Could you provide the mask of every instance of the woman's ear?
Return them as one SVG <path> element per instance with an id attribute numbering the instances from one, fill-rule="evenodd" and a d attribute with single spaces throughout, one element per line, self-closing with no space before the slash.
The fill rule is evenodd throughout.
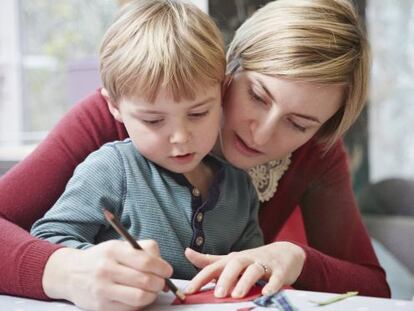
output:
<path id="1" fill-rule="evenodd" d="M 101 89 L 101 94 L 104 98 L 107 104 L 108 108 L 110 112 L 116 120 L 122 123 L 122 118 L 121 114 L 119 110 L 119 105 L 114 101 L 113 101 L 109 95 L 108 91 L 104 88 Z"/>
<path id="2" fill-rule="evenodd" d="M 224 99 L 226 91 L 227 91 L 229 86 L 230 86 L 232 79 L 232 75 L 230 74 L 226 74 L 226 75 L 222 83 L 222 87 L 221 91 L 222 95 L 222 99 Z"/>
<path id="3" fill-rule="evenodd" d="M 226 76 L 225 76 L 222 84 L 221 85 L 221 92 L 223 95 L 224 97 L 224 93 L 225 94 L 228 87 L 230 86 L 232 78 L 233 78 L 231 74 L 226 74 Z"/>

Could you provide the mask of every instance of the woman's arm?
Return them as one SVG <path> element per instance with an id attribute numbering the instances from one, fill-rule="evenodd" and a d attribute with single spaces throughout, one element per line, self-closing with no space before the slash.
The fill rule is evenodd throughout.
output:
<path id="1" fill-rule="evenodd" d="M 383 270 L 380 266 L 372 247 L 369 237 L 361 219 L 352 188 L 346 153 L 342 141 L 333 147 L 318 165 L 309 162 L 307 168 L 316 167 L 318 171 L 313 168 L 314 180 L 309 186 L 300 203 L 309 246 L 302 246 L 306 254 L 306 259 L 303 270 L 293 287 L 300 289 L 308 289 L 320 291 L 342 292 L 352 290 L 358 290 L 362 295 L 390 297 L 390 292 Z"/>
<path id="2" fill-rule="evenodd" d="M 341 141 L 325 157 L 321 158 L 321 151 L 310 144 L 299 151 L 286 176 L 281 182 L 276 196 L 262 208 L 267 212 L 265 219 L 262 223 L 268 241 L 272 239 L 272 233 L 277 233 L 281 225 L 295 206 L 304 189 L 305 193 L 300 204 L 302 208 L 309 246 L 298 244 L 294 242 L 277 242 L 254 249 L 230 254 L 226 256 L 208 256 L 189 250 L 185 251 L 187 257 L 196 267 L 203 268 L 189 284 L 189 293 L 198 290 L 201 286 L 214 279 L 217 279 L 216 296 L 221 297 L 227 295 L 238 297 L 247 293 L 248 289 L 260 278 L 269 279 L 268 283 L 263 289 L 263 294 L 272 294 L 285 285 L 291 285 L 295 288 L 309 290 L 329 292 L 342 292 L 357 290 L 361 295 L 390 297 L 390 292 L 383 270 L 380 266 L 371 245 L 357 208 L 351 187 L 346 154 Z M 219 291 L 220 286 L 224 291 Z"/>
<path id="3" fill-rule="evenodd" d="M 48 210 L 62 193 L 75 168 L 88 154 L 97 149 L 106 142 L 126 138 L 126 132 L 122 125 L 114 121 L 102 96 L 98 91 L 72 108 L 57 125 L 43 142 L 39 145 L 35 151 L 0 179 L 0 260 L 3 268 L 0 277 L 0 292 L 9 294 L 42 299 L 47 299 L 42 287 L 43 271 L 50 255 L 60 247 L 32 237 L 27 232 L 31 225 Z"/>

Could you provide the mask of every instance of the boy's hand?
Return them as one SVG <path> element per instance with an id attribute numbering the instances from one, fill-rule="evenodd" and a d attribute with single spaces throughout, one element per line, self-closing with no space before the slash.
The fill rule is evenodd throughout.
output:
<path id="1" fill-rule="evenodd" d="M 245 296 L 251 288 L 260 278 L 268 281 L 262 291 L 262 295 L 270 295 L 275 293 L 284 285 L 291 285 L 296 281 L 302 270 L 305 259 L 305 253 L 303 249 L 293 243 L 285 242 L 276 242 L 271 244 L 248 250 L 231 253 L 225 256 L 217 256 L 202 254 L 188 248 L 185 251 L 186 258 L 197 267 L 202 269 L 190 282 L 187 287 L 186 294 L 190 294 L 196 292 L 203 286 L 213 280 L 217 280 L 214 294 L 218 298 L 222 298 L 230 295 L 234 298 L 241 298 Z"/>
<path id="2" fill-rule="evenodd" d="M 153 241 L 139 241 L 145 251 L 133 249 L 128 242 L 113 240 L 99 244 L 86 250 L 80 250 L 65 248 L 57 250 L 49 259 L 43 275 L 43 287 L 45 292 L 50 298 L 63 299 L 69 300 L 79 307 L 89 310 L 100 310 L 109 311 L 114 310 L 123 311 L 136 310 L 152 303 L 165 285 L 164 279 L 172 275 L 172 267 L 159 256 L 158 245 Z"/>

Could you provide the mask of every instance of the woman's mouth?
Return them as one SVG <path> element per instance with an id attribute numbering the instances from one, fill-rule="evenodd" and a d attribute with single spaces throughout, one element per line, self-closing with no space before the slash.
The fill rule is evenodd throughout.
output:
<path id="1" fill-rule="evenodd" d="M 252 157 L 253 156 L 258 156 L 258 155 L 262 154 L 262 152 L 257 150 L 250 147 L 236 134 L 235 135 L 235 146 L 237 150 L 241 153 L 246 156 Z"/>

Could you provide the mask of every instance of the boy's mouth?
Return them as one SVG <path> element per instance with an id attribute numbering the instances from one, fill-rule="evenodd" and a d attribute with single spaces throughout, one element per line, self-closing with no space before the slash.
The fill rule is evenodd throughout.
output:
<path id="1" fill-rule="evenodd" d="M 173 156 L 170 157 L 171 159 L 179 164 L 185 164 L 190 162 L 194 159 L 195 153 L 187 153 L 185 154 Z"/>

